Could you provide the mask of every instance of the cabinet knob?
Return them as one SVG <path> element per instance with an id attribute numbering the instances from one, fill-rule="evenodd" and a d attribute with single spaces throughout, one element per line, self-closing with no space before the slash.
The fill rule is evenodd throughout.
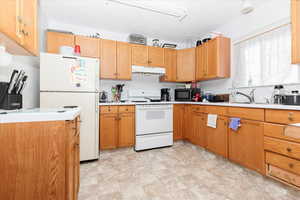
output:
<path id="1" fill-rule="evenodd" d="M 289 166 L 290 168 L 294 168 L 294 164 L 290 163 Z"/>
<path id="2" fill-rule="evenodd" d="M 290 148 L 285 149 L 288 151 L 286 152 L 292 152 L 292 149 Z"/>
<path id="3" fill-rule="evenodd" d="M 289 112 L 288 114 L 288 118 L 291 122 L 292 121 L 294 120 L 293 113 L 294 112 Z"/>

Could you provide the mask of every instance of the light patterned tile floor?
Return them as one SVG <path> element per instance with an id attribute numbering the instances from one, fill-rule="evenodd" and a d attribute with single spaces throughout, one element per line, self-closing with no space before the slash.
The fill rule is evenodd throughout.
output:
<path id="1" fill-rule="evenodd" d="M 122 149 L 102 152 L 99 161 L 87 163 L 81 165 L 81 184 L 79 196 L 79 200 L 300 200 L 300 192 L 235 164 L 191 144 L 183 142 L 177 142 L 173 147 L 141 152 L 137 153 L 132 149 Z"/>

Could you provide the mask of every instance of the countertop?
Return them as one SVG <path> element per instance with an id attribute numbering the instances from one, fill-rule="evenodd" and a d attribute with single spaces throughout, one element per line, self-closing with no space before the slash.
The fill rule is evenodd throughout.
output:
<path id="1" fill-rule="evenodd" d="M 116 102 L 108 103 L 99 103 L 99 106 L 105 106 L 124 105 L 152 105 L 171 104 L 182 104 L 199 105 L 218 106 L 235 107 L 254 108 L 272 109 L 287 110 L 299 110 L 300 112 L 300 106 L 290 106 L 286 105 L 270 104 L 262 104 L 258 103 L 256 104 L 236 103 L 212 103 L 206 102 L 208 103 L 200 102 L 185 102 L 171 101 L 169 102 L 153 102 L 139 103 L 133 102 L 115 103 Z"/>
<path id="2" fill-rule="evenodd" d="M 68 109 L 64 108 L 58 109 L 48 109 L 36 108 L 34 109 L 26 109 L 7 111 L 9 110 L 0 110 L 0 123 L 7 123 L 28 122 L 32 122 L 51 121 L 58 121 L 73 120 L 79 115 L 81 110 L 80 108 Z"/>

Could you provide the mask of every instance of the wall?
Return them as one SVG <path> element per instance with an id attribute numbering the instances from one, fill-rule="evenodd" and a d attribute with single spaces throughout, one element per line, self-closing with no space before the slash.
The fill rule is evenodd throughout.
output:
<path id="1" fill-rule="evenodd" d="M 278 25 L 290 22 L 290 1 L 286 0 L 272 0 L 264 4 L 260 7 L 256 8 L 255 11 L 247 15 L 243 15 L 224 25 L 215 30 L 217 32 L 221 32 L 226 36 L 231 38 L 233 44 L 244 39 L 262 32 L 269 30 L 273 27 L 277 27 Z M 231 79 L 221 80 L 217 80 L 202 82 L 200 84 L 202 88 L 206 91 L 210 91 L 214 93 L 227 93 L 231 91 L 232 85 L 232 78 Z M 266 97 L 270 97 L 272 94 L 272 90 L 273 86 L 268 87 L 258 87 L 256 93 L 257 101 L 264 102 Z M 234 56 L 234 51 L 232 51 L 231 77 L 233 77 L 235 73 Z M 287 86 L 285 87 L 289 90 L 296 89 L 300 89 L 300 85 L 295 84 L 297 85 Z M 252 88 L 246 88 L 244 89 L 238 89 L 247 93 Z"/>
<path id="2" fill-rule="evenodd" d="M 0 67 L 0 81 L 8 82 L 13 69 L 21 70 L 22 69 L 25 71 L 28 76 L 27 83 L 26 87 L 23 92 L 23 108 L 34 108 L 39 106 L 39 61 L 38 57 L 24 56 L 13 56 L 13 60 L 11 65 L 8 67 Z"/>

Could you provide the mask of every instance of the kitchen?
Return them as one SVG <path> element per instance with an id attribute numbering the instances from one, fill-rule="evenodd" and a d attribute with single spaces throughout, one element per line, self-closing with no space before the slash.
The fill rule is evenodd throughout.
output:
<path id="1" fill-rule="evenodd" d="M 0 11 L 0 168 L 1 174 L 0 199 L 232 199 L 300 199 L 300 193 L 300 143 L 299 135 L 300 111 L 299 107 L 300 57 L 299 21 L 300 5 L 299 0 L 269 0 L 262 2 L 257 0 L 207 1 L 195 2 L 190 0 L 171 2 L 152 1 L 94 0 L 85 1 L 31 0 L 26 5 L 25 0 L 2 1 Z"/>

